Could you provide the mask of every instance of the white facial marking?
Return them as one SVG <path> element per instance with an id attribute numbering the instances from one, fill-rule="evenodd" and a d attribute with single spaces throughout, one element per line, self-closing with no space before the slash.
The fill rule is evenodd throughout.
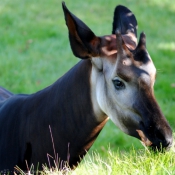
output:
<path id="1" fill-rule="evenodd" d="M 142 79 L 142 82 L 143 80 L 146 84 L 151 86 L 152 83 L 154 86 L 155 79 L 154 81 L 156 73 L 156 69 L 151 59 L 150 61 L 147 65 L 143 65 L 139 67 L 143 70 L 146 70 L 144 71 L 148 73 L 147 74 L 143 72 L 144 73 L 141 73 L 140 79 Z"/>
<path id="2" fill-rule="evenodd" d="M 106 115 L 113 121 L 115 125 L 119 127 L 120 129 L 126 133 L 128 133 L 130 129 L 135 129 L 141 119 L 132 109 L 132 104 L 133 104 L 136 97 L 135 92 L 137 91 L 135 86 L 131 86 L 126 82 L 119 77 L 116 78 L 122 81 L 123 81 L 126 87 L 122 90 L 116 90 L 112 81 L 113 80 L 115 80 L 114 74 L 116 69 L 116 65 L 112 63 L 111 63 L 106 59 L 97 58 L 93 58 L 92 60 L 93 66 L 92 65 L 91 80 L 91 95 L 93 107 L 96 116 L 98 121 L 103 121 L 106 117 Z M 103 71 L 100 71 L 97 69 L 98 65 L 95 65 L 99 63 L 98 59 L 103 60 Z M 130 126 L 125 126 L 125 125 L 127 121 L 132 121 Z M 128 65 L 132 64 L 131 63 L 129 59 L 124 62 Z"/>
<path id="3" fill-rule="evenodd" d="M 103 96 L 100 95 L 101 90 L 100 83 L 101 85 L 103 81 L 103 77 L 102 77 L 100 72 L 98 71 L 102 69 L 102 65 L 101 60 L 100 58 L 94 58 L 94 61 L 92 58 L 92 63 L 93 67 L 92 65 L 91 78 L 90 80 L 91 84 L 91 94 L 92 104 L 94 111 L 96 118 L 97 116 L 97 121 L 101 122 L 107 118 L 106 114 L 104 112 L 99 105 L 99 100 L 102 101 L 100 100 L 104 101 Z"/>

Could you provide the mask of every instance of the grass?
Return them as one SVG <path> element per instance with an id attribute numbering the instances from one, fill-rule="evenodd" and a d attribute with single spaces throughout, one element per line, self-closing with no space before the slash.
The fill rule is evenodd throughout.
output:
<path id="1" fill-rule="evenodd" d="M 147 149 L 146 148 L 138 151 L 134 147 L 127 151 L 119 151 L 112 152 L 110 148 L 108 149 L 106 158 L 102 158 L 100 154 L 96 152 L 92 152 L 92 153 L 87 155 L 86 157 L 78 167 L 78 168 L 73 171 L 66 167 L 63 171 L 59 171 L 57 167 L 52 169 L 47 167 L 43 167 L 44 171 L 40 173 L 42 174 L 41 175 L 73 175 L 87 175 L 91 174 L 96 175 L 147 175 L 174 175 L 175 173 L 175 157 L 174 159 L 175 153 L 173 149 L 171 151 L 164 153 L 157 152 L 155 153 L 151 152 Z M 31 172 L 29 173 L 32 173 L 32 169 Z"/>
<path id="2" fill-rule="evenodd" d="M 69 45 L 68 36 L 60 1 L 34 0 L 26 1 L 28 0 L 2 0 L 0 3 L 0 78 L 0 85 L 15 93 L 32 93 L 45 87 L 51 84 L 79 61 L 72 53 Z M 134 0 L 122 0 L 124 1 L 115 0 L 105 1 L 107 0 L 95 1 L 89 0 L 85 1 L 75 0 L 76 1 L 66 0 L 66 4 L 70 10 L 86 23 L 97 35 L 111 34 L 113 12 L 114 8 L 117 4 L 123 4 L 132 10 L 136 16 L 139 26 L 139 30 L 138 34 L 143 30 L 147 36 L 147 48 L 154 62 L 157 69 L 157 78 L 155 86 L 155 95 L 165 116 L 174 130 L 175 126 L 174 114 L 175 108 L 175 37 L 174 32 L 175 26 L 174 19 L 175 3 L 168 0 L 148 0 L 144 1 Z M 151 174 L 151 168 L 156 167 L 157 173 L 160 169 L 165 172 L 162 163 L 166 165 L 165 169 L 170 168 L 172 173 L 174 171 L 172 167 L 174 160 L 172 152 L 165 154 L 158 154 L 162 159 L 144 152 L 143 157 L 144 163 L 140 164 L 139 161 L 143 162 L 141 158 L 139 150 L 143 148 L 139 141 L 122 133 L 111 121 L 109 121 L 91 149 L 90 156 L 87 156 L 86 162 L 83 162 L 75 172 L 82 171 L 83 173 L 93 171 L 107 172 L 103 163 L 98 162 L 98 166 L 90 159 L 105 159 L 104 162 L 111 167 L 114 173 L 121 171 L 121 174 L 127 172 L 130 167 L 134 168 L 134 157 L 139 158 L 135 165 L 143 174 Z M 95 149 L 99 155 L 91 156 Z M 118 153 L 125 151 L 125 157 Z M 110 144 L 111 155 L 107 149 Z M 116 163 L 110 164 L 109 159 Z M 133 146 L 135 154 L 131 153 Z M 125 158 L 130 156 L 130 161 Z M 132 174 L 137 174 L 136 169 Z M 120 162 L 120 166 L 118 166 L 117 162 Z M 125 166 L 122 171 L 122 165 Z M 144 170 L 146 165 L 148 169 Z M 160 162 L 157 165 L 156 161 Z M 90 174 L 97 174 L 95 172 Z M 137 167 L 138 163 L 140 167 Z"/>
<path id="3" fill-rule="evenodd" d="M 86 175 L 90 174 L 111 175 L 116 175 L 114 174 L 123 175 L 153 175 L 174 174 L 175 172 L 175 165 L 174 152 L 167 152 L 166 154 L 158 153 L 155 154 L 148 151 L 147 149 L 143 150 L 136 151 L 135 149 L 132 149 L 128 152 L 111 152 L 109 149 L 107 159 L 103 159 L 99 154 L 93 154 L 93 156 L 89 156 L 87 160 L 85 160 L 75 172 L 71 172 L 72 175 L 74 174 L 78 175 L 82 174 Z"/>

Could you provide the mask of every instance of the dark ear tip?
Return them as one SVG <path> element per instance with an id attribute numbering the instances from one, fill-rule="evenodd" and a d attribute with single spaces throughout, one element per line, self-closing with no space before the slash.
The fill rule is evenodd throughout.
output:
<path id="1" fill-rule="evenodd" d="M 70 14 L 70 12 L 67 7 L 64 1 L 62 1 L 62 8 L 65 15 L 65 18 L 67 13 Z"/>
<path id="2" fill-rule="evenodd" d="M 66 10 L 67 8 L 64 1 L 62 1 L 62 6 L 63 10 Z"/>
<path id="3" fill-rule="evenodd" d="M 62 5 L 65 6 L 65 2 L 63 1 L 62 0 Z"/>

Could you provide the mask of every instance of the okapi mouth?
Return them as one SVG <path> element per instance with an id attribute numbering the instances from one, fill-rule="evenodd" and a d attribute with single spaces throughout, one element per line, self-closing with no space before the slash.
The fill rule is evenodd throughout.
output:
<path id="1" fill-rule="evenodd" d="M 162 152 L 170 150 L 170 148 L 171 148 L 173 144 L 172 145 L 172 141 L 166 142 L 166 144 L 159 140 L 159 142 L 155 142 L 155 143 L 149 140 L 147 136 L 146 136 L 142 130 L 136 130 L 139 136 L 140 136 L 141 142 L 144 146 L 150 147 L 153 151 L 158 151 Z"/>
<path id="2" fill-rule="evenodd" d="M 139 136 L 140 136 L 142 144 L 145 146 L 151 146 L 152 144 L 152 143 L 145 135 L 142 130 L 135 130 L 137 131 Z"/>
<path id="3" fill-rule="evenodd" d="M 163 153 L 170 150 L 172 146 L 172 144 L 167 144 L 167 146 L 163 146 L 163 145 L 161 142 L 159 145 L 155 145 L 155 144 L 150 145 L 151 150 L 155 152 L 162 152 Z"/>

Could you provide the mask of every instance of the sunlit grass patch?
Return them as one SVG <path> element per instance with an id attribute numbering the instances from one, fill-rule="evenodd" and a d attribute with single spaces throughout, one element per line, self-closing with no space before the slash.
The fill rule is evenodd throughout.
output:
<path id="1" fill-rule="evenodd" d="M 92 153 L 86 155 L 84 159 L 75 170 L 70 170 L 69 166 L 64 168 L 64 169 L 60 171 L 57 167 L 50 168 L 43 166 L 43 171 L 38 173 L 45 175 L 91 175 L 127 175 L 173 175 L 175 172 L 175 153 L 173 149 L 168 152 L 163 153 L 159 152 L 152 152 L 145 148 L 138 151 L 133 148 L 128 152 L 129 151 L 122 151 L 112 152 L 109 147 L 107 152 L 108 156 L 105 158 L 100 156 L 100 154 L 96 152 L 92 152 Z M 29 172 L 32 174 L 32 171 Z"/>
<path id="2" fill-rule="evenodd" d="M 112 151 L 109 146 L 106 152 L 106 156 L 101 156 L 99 152 L 95 151 L 92 151 L 85 156 L 83 160 L 79 164 L 75 170 L 71 170 L 65 161 L 62 165 L 62 169 L 59 168 L 56 163 L 54 167 L 43 165 L 43 171 L 35 171 L 38 169 L 32 165 L 31 167 L 28 167 L 28 172 L 24 172 L 18 167 L 15 168 L 17 173 L 24 175 L 34 175 L 32 174 L 39 175 L 37 174 L 46 175 L 117 175 L 171 175 L 175 175 L 175 150 L 174 146 L 168 151 L 151 151 L 148 147 L 144 147 L 138 150 L 134 146 L 129 150 L 122 150 L 122 152 L 119 148 L 116 152 Z"/>
<path id="3" fill-rule="evenodd" d="M 147 150 L 148 149 L 137 151 L 134 148 L 128 152 L 115 152 L 108 151 L 108 157 L 107 159 L 103 159 L 98 155 L 100 154 L 93 154 L 92 157 L 87 158 L 82 165 L 75 170 L 76 171 L 71 174 L 80 174 L 83 172 L 88 175 L 89 174 L 103 174 L 101 175 L 109 174 L 113 174 L 130 175 L 128 174 L 137 175 L 135 174 L 142 175 L 148 175 L 153 174 L 151 175 L 168 174 L 174 174 L 175 172 L 175 153 L 171 150 L 170 152 L 162 153 L 153 153 Z"/>

